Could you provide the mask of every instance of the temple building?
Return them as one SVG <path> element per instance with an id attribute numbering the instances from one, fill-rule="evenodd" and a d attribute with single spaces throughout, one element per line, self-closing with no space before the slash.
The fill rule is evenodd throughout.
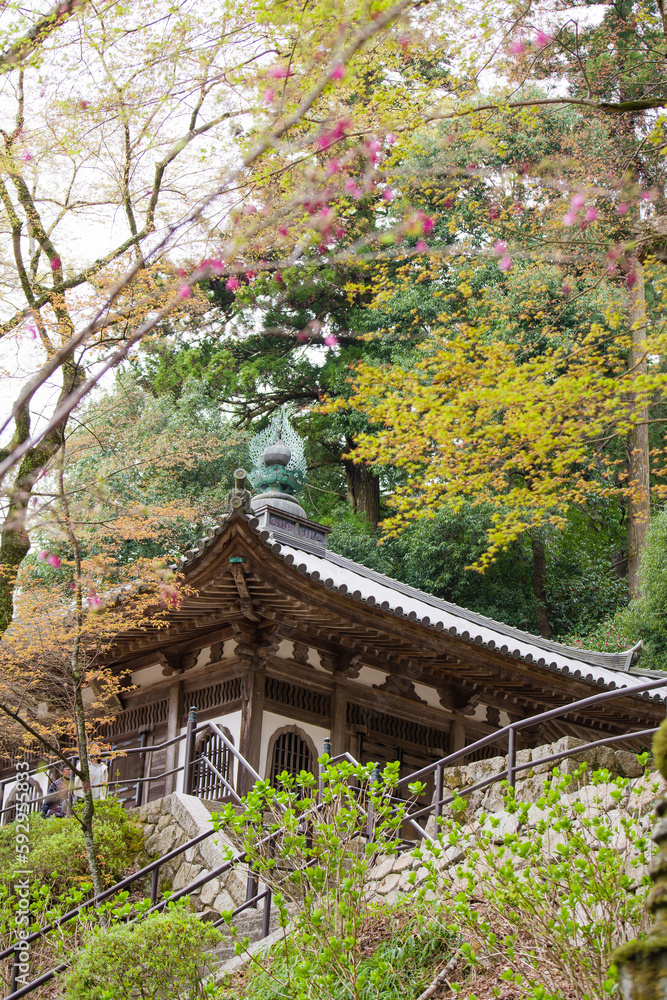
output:
<path id="1" fill-rule="evenodd" d="M 120 637 L 114 669 L 129 673 L 131 685 L 112 729 L 118 747 L 162 742 L 182 733 L 190 706 L 197 707 L 199 721 L 214 720 L 262 777 L 270 778 L 284 769 L 314 768 L 327 736 L 335 753 L 346 750 L 362 761 L 400 760 L 406 773 L 476 741 L 509 723 L 603 690 L 626 687 L 656 676 L 634 665 L 640 649 L 607 654 L 571 648 L 507 626 L 390 579 L 327 549 L 327 528 L 309 520 L 295 496 L 305 476 L 303 445 L 283 413 L 277 413 L 269 427 L 253 441 L 251 482 L 259 492 L 251 496 L 241 469 L 218 524 L 181 559 L 177 567 L 192 592 L 170 615 L 169 628 Z M 523 745 L 539 745 L 569 735 L 594 739 L 657 725 L 664 716 L 664 702 L 652 694 L 627 696 L 523 732 Z M 122 777 L 138 777 L 148 762 L 135 755 L 118 761 Z M 163 762 L 153 755 L 152 772 L 178 767 L 174 748 L 166 749 Z M 205 753 L 226 769 L 233 765 L 211 737 Z M 170 779 L 151 785 L 151 798 L 170 790 Z M 506 752 L 506 745 L 485 747 L 484 756 Z"/>
<path id="2" fill-rule="evenodd" d="M 305 474 L 303 444 L 281 412 L 252 443 L 250 480 L 257 492 L 251 496 L 245 471 L 239 470 L 219 522 L 177 563 L 189 593 L 169 614 L 168 627 L 120 635 L 110 667 L 128 678 L 108 737 L 120 750 L 163 743 L 183 733 L 191 705 L 197 708 L 199 722 L 214 721 L 261 776 L 271 779 L 281 770 L 315 769 L 326 737 L 335 753 L 348 750 L 361 761 L 400 761 L 405 774 L 493 733 L 505 725 L 607 689 L 625 688 L 657 676 L 636 666 L 639 648 L 616 654 L 575 649 L 512 628 L 395 581 L 327 549 L 328 528 L 309 520 L 296 497 Z M 654 694 L 629 694 L 521 732 L 519 746 L 537 746 L 567 735 L 595 739 L 657 726 L 665 714 L 664 699 Z M 157 753 L 116 758 L 111 767 L 113 779 L 153 778 L 144 795 L 154 799 L 172 790 L 175 778 L 159 776 L 183 764 L 183 741 Z M 198 748 L 233 782 L 233 759 L 213 731 L 199 739 Z M 224 790 L 210 770 L 202 767 L 195 792 L 205 798 L 223 798 Z M 506 752 L 506 742 L 484 747 L 484 757 Z"/>

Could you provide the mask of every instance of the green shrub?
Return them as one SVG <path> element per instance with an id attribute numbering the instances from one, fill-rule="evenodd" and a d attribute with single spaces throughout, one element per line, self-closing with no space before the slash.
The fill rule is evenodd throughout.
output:
<path id="1" fill-rule="evenodd" d="M 569 794 L 586 769 L 585 763 L 570 776 L 556 771 L 544 783 L 544 794 L 535 806 L 517 800 L 505 782 L 505 812 L 500 815 L 480 815 L 471 823 L 466 814 L 465 799 L 454 800 L 459 818 L 443 818 L 439 843 L 433 850 L 417 852 L 431 875 L 424 885 L 436 891 L 442 901 L 442 919 L 463 938 L 459 949 L 472 969 L 480 963 L 497 978 L 497 988 L 510 983 L 514 1000 L 601 1000 L 618 992 L 617 972 L 609 966 L 614 949 L 648 927 L 644 905 L 651 883 L 646 868 L 653 850 L 640 793 L 656 794 L 660 783 L 645 779 L 629 788 L 628 778 L 612 778 L 606 769 L 593 772 L 586 802 Z M 444 873 L 442 860 L 452 851 L 463 856 Z M 639 758 L 646 764 L 647 753 Z"/>
<path id="2" fill-rule="evenodd" d="M 377 986 L 391 971 L 389 962 L 378 956 L 375 965 L 367 965 L 362 932 L 367 913 L 371 874 L 379 859 L 398 853 L 406 802 L 391 802 L 400 771 L 400 763 L 386 764 L 381 774 L 370 764 L 356 766 L 344 761 L 331 766 L 326 755 L 322 756 L 321 792 L 312 773 L 303 771 L 297 776 L 284 772 L 277 777 L 277 788 L 266 781 L 258 781 L 246 798 L 246 810 L 238 815 L 231 805 L 214 819 L 242 848 L 260 880 L 274 890 L 273 900 L 284 935 L 281 950 L 287 960 L 264 964 L 266 988 L 274 990 L 277 996 L 299 1000 L 322 1000 L 327 997 L 360 1000 L 379 996 Z M 240 937 L 231 912 L 223 914 L 236 941 L 237 954 L 248 953 L 249 939 Z M 410 796 L 421 797 L 426 787 L 417 781 L 409 786 Z M 267 842 L 264 833 L 283 829 L 275 845 Z M 293 914 L 293 937 L 287 938 L 286 928 Z"/>
<path id="3" fill-rule="evenodd" d="M 151 915 L 139 922 L 97 929 L 76 956 L 64 982 L 65 1000 L 179 1000 L 185 998 L 192 1000 L 208 995 L 206 981 L 215 963 L 214 957 L 209 951 L 221 938 L 220 932 L 173 903 L 166 912 Z"/>
<path id="4" fill-rule="evenodd" d="M 47 886 L 56 893 L 90 881 L 89 871 L 84 842 L 80 824 L 75 816 L 58 819 L 44 819 L 39 813 L 30 816 L 30 842 L 29 865 L 33 873 L 33 881 Z M 113 884 L 133 862 L 143 845 L 142 827 L 129 817 L 121 804 L 112 797 L 95 803 L 94 837 L 101 869 L 106 884 Z M 0 828 L 0 881 L 11 877 L 15 864 L 14 823 Z"/>

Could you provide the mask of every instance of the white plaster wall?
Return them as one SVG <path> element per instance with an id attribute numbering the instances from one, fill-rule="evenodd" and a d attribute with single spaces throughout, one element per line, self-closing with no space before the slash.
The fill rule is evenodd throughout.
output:
<path id="1" fill-rule="evenodd" d="M 429 706 L 442 710 L 438 695 L 436 690 L 426 685 L 414 682 L 415 690 L 419 697 L 427 702 Z"/>
<path id="2" fill-rule="evenodd" d="M 280 729 L 286 726 L 296 726 L 313 740 L 318 757 L 322 752 L 324 739 L 330 736 L 330 730 L 299 721 L 289 717 L 270 712 L 265 712 L 263 717 L 262 734 L 260 749 L 260 764 L 259 773 L 264 778 L 268 778 L 267 765 L 267 756 L 272 736 Z"/>
<path id="3" fill-rule="evenodd" d="M 157 663 L 133 672 L 131 675 L 131 682 L 133 686 L 141 688 L 147 688 L 164 681 L 163 668 L 161 664 Z"/>

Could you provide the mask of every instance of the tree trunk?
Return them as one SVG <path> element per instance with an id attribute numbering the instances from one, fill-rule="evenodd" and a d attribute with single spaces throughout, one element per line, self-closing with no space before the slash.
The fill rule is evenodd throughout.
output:
<path id="1" fill-rule="evenodd" d="M 551 630 L 548 613 L 548 608 L 546 596 L 546 557 L 544 541 L 534 530 L 531 534 L 531 542 L 533 562 L 532 573 L 533 596 L 534 596 L 537 621 L 540 636 L 546 639 L 551 639 Z"/>
<path id="2" fill-rule="evenodd" d="M 628 540 L 628 591 L 631 601 L 639 596 L 639 568 L 649 522 L 650 510 L 650 471 L 649 452 L 648 407 L 643 405 L 634 415 L 637 422 L 627 434 L 628 476 L 629 490 L 627 512 Z M 646 307 L 643 265 L 636 258 L 633 263 L 637 281 L 630 290 L 629 317 L 632 333 L 632 344 L 629 359 L 629 370 L 639 373 L 646 372 L 647 364 L 645 344 L 646 328 Z M 635 397 L 630 396 L 631 404 Z"/>
<path id="3" fill-rule="evenodd" d="M 15 584 L 19 568 L 31 545 L 26 530 L 28 507 L 34 485 L 41 471 L 62 446 L 66 421 L 59 425 L 34 448 L 27 452 L 20 463 L 18 473 L 12 487 L 8 492 L 8 504 L 3 522 L 0 528 L 0 635 L 6 630 L 13 618 L 13 600 Z M 15 414 L 15 429 L 11 444 L 2 454 L 8 454 L 30 437 L 30 413 L 28 403 L 20 412 Z M 72 361 L 63 365 L 63 385 L 59 395 L 58 404 L 80 385 L 84 375 L 84 371 Z"/>
<path id="4" fill-rule="evenodd" d="M 64 449 L 59 474 L 60 498 L 64 517 L 66 530 L 73 549 L 75 578 L 75 587 L 74 598 L 76 611 L 75 624 L 76 631 L 73 640 L 71 662 L 71 672 L 73 688 L 75 721 L 79 759 L 79 773 L 82 786 L 84 805 L 81 814 L 77 817 L 81 824 L 86 852 L 95 895 L 99 895 L 103 890 L 103 882 L 94 843 L 93 826 L 95 808 L 90 779 L 88 744 L 85 709 L 82 692 L 82 688 L 85 678 L 85 670 L 82 665 L 81 636 L 83 629 L 83 601 L 80 547 L 71 523 L 70 510 L 64 482 Z"/>
<path id="5" fill-rule="evenodd" d="M 375 529 L 378 525 L 380 517 L 380 486 L 379 479 L 367 465 L 346 459 L 344 463 L 348 501 L 353 511 L 363 516 Z M 350 442 L 347 448 L 351 448 Z"/>

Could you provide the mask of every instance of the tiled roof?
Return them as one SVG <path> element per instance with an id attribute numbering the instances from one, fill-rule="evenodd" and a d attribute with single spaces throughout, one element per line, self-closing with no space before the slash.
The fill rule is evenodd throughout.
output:
<path id="1" fill-rule="evenodd" d="M 599 688 L 611 689 L 629 687 L 661 674 L 632 665 L 641 650 L 641 643 L 624 652 L 610 653 L 580 649 L 548 640 L 501 623 L 418 590 L 332 552 L 291 537 L 288 542 L 279 537 L 280 532 L 258 531 L 259 523 L 256 519 L 235 511 L 230 517 L 241 516 L 271 550 L 299 573 L 328 589 L 424 626 L 502 653 L 544 669 L 587 682 Z M 228 518 L 220 518 L 217 526 L 179 561 L 179 569 L 191 565 L 224 530 Z M 661 702 L 666 696 L 648 691 L 639 697 Z"/>

